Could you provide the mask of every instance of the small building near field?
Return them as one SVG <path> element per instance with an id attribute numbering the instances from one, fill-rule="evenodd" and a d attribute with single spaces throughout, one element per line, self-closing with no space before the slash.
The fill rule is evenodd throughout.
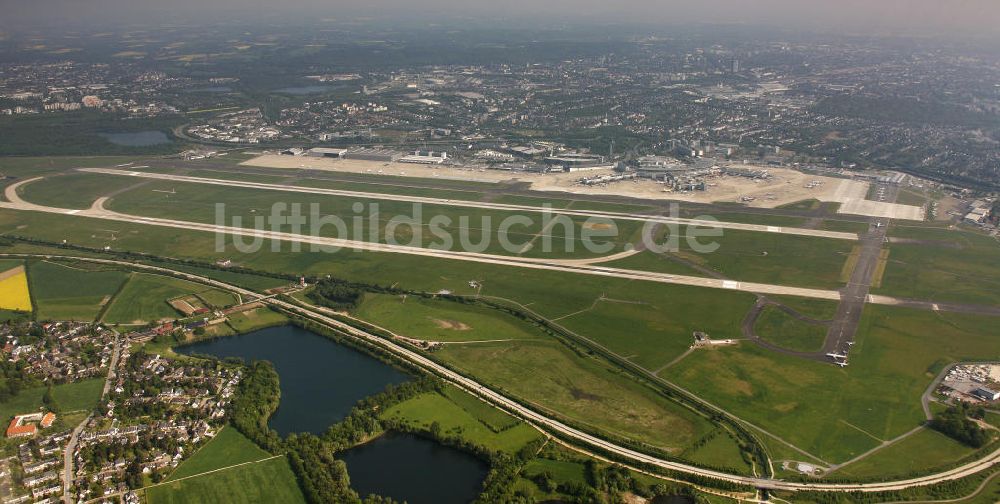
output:
<path id="1" fill-rule="evenodd" d="M 971 395 L 985 401 L 995 401 L 1000 399 L 1000 393 L 992 390 L 980 387 L 971 391 Z"/>
<path id="2" fill-rule="evenodd" d="M 35 413 L 16 415 L 11 421 L 6 431 L 6 437 L 10 438 L 27 437 L 33 436 L 38 432 L 39 428 L 48 428 L 54 423 L 56 416 L 53 412 L 41 413 Z"/>

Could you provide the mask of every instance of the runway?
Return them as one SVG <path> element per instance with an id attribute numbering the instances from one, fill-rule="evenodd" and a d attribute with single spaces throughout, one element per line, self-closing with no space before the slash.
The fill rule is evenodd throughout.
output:
<path id="1" fill-rule="evenodd" d="M 24 201 L 18 193 L 18 188 L 43 178 L 39 177 L 18 182 L 7 187 L 4 192 L 7 202 L 0 202 L 0 208 L 91 218 L 145 225 L 206 232 L 218 234 L 314 245 L 335 249 L 365 250 L 374 252 L 395 253 L 531 269 L 552 271 L 716 289 L 730 290 L 767 295 L 784 295 L 838 301 L 842 299 L 842 291 L 798 287 L 643 271 L 601 266 L 597 263 L 622 257 L 622 253 L 591 259 L 564 259 L 527 258 L 470 252 L 435 249 L 270 231 L 151 217 L 136 216 L 114 212 L 103 207 L 108 198 L 100 198 L 88 209 L 64 209 L 39 205 Z M 905 305 L 920 307 L 915 301 L 882 296 L 868 296 L 855 302 L 900 306 Z M 950 310 L 972 312 L 993 309 L 988 307 L 942 304 L 937 306 L 941 311 Z"/>
<path id="2" fill-rule="evenodd" d="M 539 213 L 546 209 L 542 207 L 484 202 L 478 202 L 437 198 L 306 187 L 283 184 L 273 184 L 186 176 L 104 168 L 79 168 L 78 171 L 105 175 L 128 176 L 159 180 L 300 193 L 368 199 L 378 199 L 402 202 L 507 211 Z M 790 227 L 717 221 L 704 219 L 690 219 L 634 213 L 561 209 L 550 209 L 552 213 L 561 215 L 684 225 L 691 225 L 715 228 L 806 236 L 854 241 L 858 239 L 858 235 L 854 233 Z"/>

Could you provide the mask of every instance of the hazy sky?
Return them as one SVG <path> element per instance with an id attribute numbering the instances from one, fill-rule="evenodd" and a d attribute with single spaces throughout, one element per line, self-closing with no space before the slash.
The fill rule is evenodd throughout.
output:
<path id="1" fill-rule="evenodd" d="M 311 20 L 318 16 L 344 18 L 363 16 L 404 20 L 415 13 L 428 17 L 439 16 L 443 19 L 470 16 L 481 19 L 533 17 L 561 22 L 587 19 L 662 24 L 701 22 L 707 23 L 788 24 L 838 31 L 857 32 L 866 30 L 946 33 L 1000 35 L 1000 0 L 613 0 L 228 0 L 0 0 L 0 23 L 10 28 L 60 20 L 141 20 L 154 23 L 166 14 L 175 19 L 190 17 L 205 19 L 227 13 L 244 18 L 259 14 L 283 13 L 291 16 L 308 13 Z"/>

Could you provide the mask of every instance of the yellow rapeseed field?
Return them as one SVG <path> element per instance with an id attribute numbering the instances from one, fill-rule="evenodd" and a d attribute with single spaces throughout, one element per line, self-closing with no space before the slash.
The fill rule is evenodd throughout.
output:
<path id="1" fill-rule="evenodd" d="M 31 311 L 32 307 L 30 299 L 26 273 L 23 266 L 22 266 L 0 273 L 0 309 L 10 310 Z"/>

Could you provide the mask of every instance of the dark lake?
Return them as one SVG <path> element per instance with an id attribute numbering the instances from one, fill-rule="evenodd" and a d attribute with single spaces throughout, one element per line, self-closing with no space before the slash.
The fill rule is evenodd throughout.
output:
<path id="1" fill-rule="evenodd" d="M 380 438 L 336 455 L 347 464 L 351 485 L 363 498 L 373 493 L 411 504 L 467 504 L 477 497 L 488 471 L 488 465 L 472 455 L 414 435 L 394 433 L 388 433 Z"/>
<path id="2" fill-rule="evenodd" d="M 123 133 L 99 133 L 100 136 L 106 139 L 113 144 L 132 147 L 139 147 L 171 143 L 170 139 L 163 131 L 141 131 L 143 132 Z"/>
<path id="3" fill-rule="evenodd" d="M 193 88 L 184 90 L 184 92 L 191 93 L 224 93 L 231 92 L 232 88 L 228 86 L 213 86 L 211 87 Z"/>
<path id="4" fill-rule="evenodd" d="M 275 93 L 294 95 L 301 95 L 320 94 L 332 90 L 333 86 L 313 85 L 307 86 L 287 87 L 274 90 Z"/>
<path id="5" fill-rule="evenodd" d="M 269 421 L 269 425 L 283 436 L 293 432 L 309 432 L 321 434 L 330 426 L 345 418 L 357 401 L 380 392 L 391 384 L 398 384 L 409 380 L 410 376 L 376 359 L 307 330 L 291 325 L 274 327 L 236 336 L 212 339 L 176 348 L 177 353 L 188 355 L 195 353 L 220 357 L 237 357 L 247 360 L 267 360 L 273 364 L 279 376 L 281 396 L 279 407 Z"/>

